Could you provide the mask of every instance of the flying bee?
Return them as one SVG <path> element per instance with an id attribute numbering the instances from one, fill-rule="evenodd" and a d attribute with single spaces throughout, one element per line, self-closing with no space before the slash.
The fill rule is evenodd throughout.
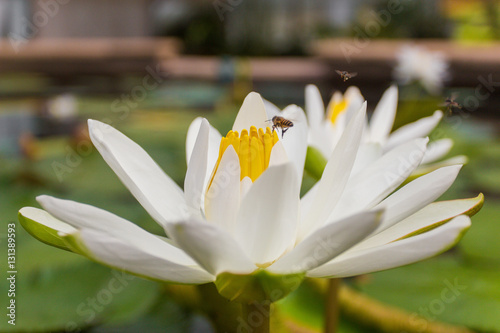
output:
<path id="1" fill-rule="evenodd" d="M 266 121 L 271 122 L 273 123 L 272 130 L 273 131 L 278 128 L 281 128 L 282 132 L 282 139 L 284 136 L 284 134 L 289 128 L 294 126 L 293 122 L 280 116 L 275 116 L 271 119 L 270 119 Z"/>
<path id="2" fill-rule="evenodd" d="M 446 106 L 448 109 L 449 114 L 452 114 L 453 110 L 456 109 L 462 109 L 462 105 L 457 102 L 456 101 L 457 94 L 455 93 L 456 94 L 452 94 L 451 97 L 446 98 L 445 102 L 442 104 L 440 105 L 442 106 Z"/>
<path id="3" fill-rule="evenodd" d="M 356 72 L 352 72 L 350 73 L 346 71 L 335 70 L 341 77 L 345 83 L 348 79 L 354 78 L 353 77 L 357 76 L 358 73 Z"/>

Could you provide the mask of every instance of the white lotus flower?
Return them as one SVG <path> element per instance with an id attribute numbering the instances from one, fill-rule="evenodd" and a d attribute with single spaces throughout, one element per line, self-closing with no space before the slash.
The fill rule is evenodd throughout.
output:
<path id="1" fill-rule="evenodd" d="M 354 173 L 364 168 L 390 150 L 399 145 L 417 138 L 425 138 L 437 126 L 443 115 L 442 111 L 436 110 L 432 116 L 422 118 L 412 123 L 403 126 L 391 133 L 396 114 L 398 101 L 398 90 L 396 86 L 391 86 L 384 93 L 376 107 L 370 120 L 366 125 L 365 131 L 356 161 Z M 340 92 L 335 92 L 331 99 L 326 111 L 318 88 L 314 85 L 307 85 L 305 93 L 306 109 L 309 126 L 309 144 L 317 149 L 325 156 L 330 156 L 349 121 L 362 104 L 364 100 L 358 88 L 354 86 L 349 87 L 343 96 Z M 438 161 L 451 150 L 453 143 L 451 139 L 445 138 L 430 142 L 417 174 L 422 174 L 447 165 L 464 164 L 468 160 L 463 156 L 456 156 L 432 166 L 428 164 Z M 275 109 L 276 107 L 267 102 L 268 109 Z"/>
<path id="2" fill-rule="evenodd" d="M 414 45 L 404 45 L 396 56 L 397 60 L 397 64 L 394 70 L 394 77 L 399 83 L 405 85 L 415 81 L 420 83 L 430 94 L 439 94 L 442 88 L 443 81 L 448 79 L 449 75 L 448 70 L 448 64 L 441 53 L 429 51 L 422 47 Z"/>
<path id="3" fill-rule="evenodd" d="M 440 253 L 456 243 L 462 234 L 470 225 L 470 218 L 464 215 L 473 213 L 482 202 L 482 198 L 431 203 L 452 184 L 461 166 L 445 167 L 420 178 L 391 194 L 418 165 L 424 156 L 426 139 L 418 139 L 399 145 L 354 177 L 350 176 L 364 128 L 366 104 L 355 112 L 332 153 L 321 180 L 303 198 L 299 199 L 300 179 L 306 151 L 307 128 L 303 111 L 295 106 L 288 107 L 282 115 L 297 119 L 295 126 L 288 131 L 283 140 L 266 128 L 268 116 L 259 94 L 251 93 L 246 99 L 237 116 L 233 128 L 224 138 L 203 119 L 197 119 L 188 130 L 187 145 L 188 167 L 183 191 L 168 177 L 143 149 L 117 130 L 97 121 L 89 120 L 90 137 L 102 156 L 139 202 L 164 229 L 169 238 L 152 234 L 132 223 L 109 212 L 85 204 L 43 196 L 36 198 L 43 208 L 24 207 L 20 211 L 20 221 L 29 232 L 46 243 L 82 254 L 100 263 L 151 279 L 179 283 L 197 284 L 214 282 L 221 294 L 231 299 L 245 300 L 266 299 L 277 300 L 297 286 L 303 276 L 323 277 L 356 275 L 411 263 Z M 283 278 L 292 275 L 298 279 Z"/>

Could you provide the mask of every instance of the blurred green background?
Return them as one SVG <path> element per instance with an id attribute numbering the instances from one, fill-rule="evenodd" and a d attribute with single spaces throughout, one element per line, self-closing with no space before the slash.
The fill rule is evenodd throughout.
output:
<path id="1" fill-rule="evenodd" d="M 473 219 L 473 226 L 456 248 L 442 255 L 417 264 L 346 280 L 351 287 L 380 301 L 433 320 L 469 327 L 477 332 L 500 332 L 500 157 L 499 118 L 500 94 L 493 83 L 489 95 L 475 107 L 449 113 L 442 105 L 445 98 L 458 91 L 457 102 L 465 104 L 468 96 L 476 96 L 481 77 L 499 81 L 500 58 L 491 60 L 499 45 L 499 4 L 495 1 L 400 1 L 405 9 L 384 26 L 351 62 L 337 52 L 324 51 L 318 43 L 355 40 L 357 33 L 376 13 L 389 7 L 389 1 L 185 1 L 80 1 L 64 5 L 54 0 L 52 7 L 28 1 L 13 5 L 0 0 L 0 137 L 0 243 L 5 252 L 7 223 L 17 222 L 17 210 L 25 206 L 37 206 L 35 196 L 46 194 L 91 204 L 113 212 L 157 234 L 164 233 L 119 181 L 87 139 L 86 119 L 92 118 L 107 122 L 140 144 L 181 187 L 186 169 L 184 141 L 189 124 L 196 116 L 204 116 L 223 134 L 229 130 L 244 96 L 253 89 L 281 107 L 294 103 L 304 107 L 304 85 L 318 84 L 326 103 L 334 90 L 345 91 L 349 83 L 359 86 L 372 111 L 384 90 L 390 85 L 398 47 L 415 42 L 444 54 L 449 63 L 449 77 L 441 91 L 431 94 L 418 83 L 401 85 L 396 127 L 432 113 L 437 107 L 447 112 L 431 139 L 450 137 L 456 142 L 448 157 L 461 154 L 470 157 L 453 186 L 440 200 L 473 197 L 482 192 L 486 197 L 483 209 Z M 121 274 L 73 254 L 39 243 L 16 223 L 17 323 L 15 327 L 0 319 L 0 332 L 208 332 L 213 329 L 189 288 L 167 286 Z M 319 332 L 322 326 L 324 296 L 316 281 L 306 281 L 297 291 L 278 303 L 276 314 L 284 331 Z M 374 332 L 344 312 L 340 332 Z M 334 74 L 335 67 L 359 72 L 358 76 L 345 84 Z M 123 288 L 119 293 L 104 293 L 112 279 L 121 281 Z M 0 280 L 1 306 L 7 306 L 7 280 Z M 442 298 L 449 285 L 459 285 L 453 301 Z M 303 193 L 314 184 L 314 178 L 304 174 Z M 389 40 L 396 42 L 391 49 L 376 42 Z M 34 19 L 45 12 L 47 24 Z M 93 17 L 75 20 L 81 12 Z M 1 260 L 0 267 L 6 272 L 6 259 Z"/>

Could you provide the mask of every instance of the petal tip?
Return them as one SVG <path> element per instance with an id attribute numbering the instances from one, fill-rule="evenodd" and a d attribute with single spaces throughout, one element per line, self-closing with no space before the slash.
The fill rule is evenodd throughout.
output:
<path id="1" fill-rule="evenodd" d="M 310 93 L 311 94 L 315 94 L 315 93 L 319 94 L 319 90 L 317 86 L 313 84 L 307 84 L 305 90 L 306 90 L 306 94 Z"/>
<path id="2" fill-rule="evenodd" d="M 468 229 L 471 225 L 472 224 L 471 219 L 469 216 L 465 215 L 459 215 L 453 219 L 456 224 L 459 224 L 456 226 L 460 229 L 464 230 Z"/>
<path id="3" fill-rule="evenodd" d="M 481 206 L 484 202 L 484 198 L 485 198 L 483 193 L 481 191 L 476 198 L 476 200 L 477 198 L 480 204 L 481 202 Z"/>
<path id="4" fill-rule="evenodd" d="M 248 99 L 257 99 L 262 100 L 262 98 L 260 94 L 256 92 L 252 92 L 254 91 L 250 92 L 245 98 L 245 100 Z"/>
<path id="5" fill-rule="evenodd" d="M 67 232 L 61 231 L 57 231 L 57 235 L 61 237 L 67 237 L 72 235 L 74 236 L 81 231 L 77 230 L 74 230 L 73 232 Z"/>
<path id="6" fill-rule="evenodd" d="M 95 140 L 101 140 L 107 128 L 111 128 L 111 126 L 109 125 L 96 120 L 89 119 L 88 122 L 88 126 L 89 130 L 90 138 L 93 143 L 95 143 Z"/>
<path id="7" fill-rule="evenodd" d="M 24 216 L 28 213 L 29 213 L 28 211 L 34 207 L 21 207 L 23 208 L 19 209 L 18 214 L 19 214 L 23 216 Z"/>
<path id="8" fill-rule="evenodd" d="M 88 119 L 87 123 L 89 128 L 89 130 L 95 128 L 99 127 L 99 126 L 103 125 L 103 123 L 97 120 L 92 119 Z"/>
<path id="9" fill-rule="evenodd" d="M 41 204 L 50 200 L 51 197 L 47 195 L 40 195 L 36 197 L 36 201 Z"/>
<path id="10" fill-rule="evenodd" d="M 437 110 L 433 113 L 433 117 L 435 117 L 437 119 L 441 119 L 443 116 L 443 112 L 441 110 Z"/>
<path id="11" fill-rule="evenodd" d="M 209 125 L 209 123 L 207 119 L 203 117 L 198 117 L 201 118 L 201 121 L 203 125 Z"/>

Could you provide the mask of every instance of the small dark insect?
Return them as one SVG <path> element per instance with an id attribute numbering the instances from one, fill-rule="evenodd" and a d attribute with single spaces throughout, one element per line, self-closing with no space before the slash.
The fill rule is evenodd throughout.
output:
<path id="1" fill-rule="evenodd" d="M 346 71 L 335 70 L 341 77 L 345 83 L 348 79 L 355 77 L 355 75 L 356 77 L 358 73 L 356 72 L 352 72 L 350 73 Z"/>
<path id="2" fill-rule="evenodd" d="M 282 132 L 282 139 L 284 136 L 284 134 L 289 128 L 294 126 L 293 122 L 280 116 L 275 116 L 271 119 L 266 121 L 272 122 L 273 124 L 272 129 L 273 131 L 278 128 L 281 128 Z"/>
<path id="3" fill-rule="evenodd" d="M 442 106 L 446 106 L 450 115 L 453 111 L 455 109 L 462 109 L 462 105 L 457 102 L 456 101 L 457 94 L 452 94 L 451 97 L 446 98 L 445 102 L 442 104 L 440 105 Z"/>

